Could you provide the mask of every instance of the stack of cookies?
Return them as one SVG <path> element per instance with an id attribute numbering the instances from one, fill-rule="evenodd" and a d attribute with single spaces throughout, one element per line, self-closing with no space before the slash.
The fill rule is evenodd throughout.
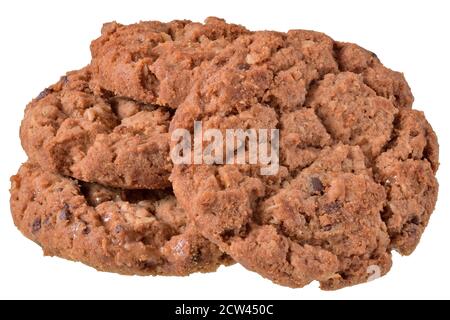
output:
<path id="1" fill-rule="evenodd" d="M 375 54 L 353 44 L 337 42 L 322 33 L 294 29 L 286 33 L 264 31 L 254 32 L 216 18 L 208 18 L 204 24 L 187 21 L 145 22 L 127 26 L 116 23 L 105 24 L 100 37 L 91 43 L 92 60 L 88 66 L 68 73 L 43 91 L 27 106 L 20 132 L 21 141 L 29 159 L 12 178 L 11 207 L 15 224 L 24 235 L 40 245 L 45 254 L 82 262 L 99 270 L 134 275 L 186 275 L 196 272 L 210 272 L 235 262 L 279 284 L 291 287 L 302 287 L 317 279 L 323 289 L 332 290 L 368 281 L 390 271 L 392 249 L 408 256 L 415 249 L 432 213 L 437 197 L 438 146 L 436 136 L 422 113 L 412 109 L 413 96 L 402 74 L 384 67 Z M 173 151 L 176 144 L 172 134 L 178 130 L 194 134 L 198 122 L 206 129 L 276 130 L 279 134 L 276 171 L 263 175 L 262 163 L 197 162 L 174 162 Z"/>

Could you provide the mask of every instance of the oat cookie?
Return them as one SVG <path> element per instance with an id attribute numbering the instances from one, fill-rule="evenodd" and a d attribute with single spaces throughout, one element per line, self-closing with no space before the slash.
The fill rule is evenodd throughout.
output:
<path id="1" fill-rule="evenodd" d="M 96 184 L 82 182 L 51 173 L 31 163 L 24 163 L 16 176 L 11 177 L 11 208 L 15 224 L 25 236 L 42 246 L 45 255 L 56 256 L 84 263 L 102 271 L 133 275 L 187 275 L 194 272 L 208 272 L 216 270 L 221 264 L 229 264 L 231 260 L 214 245 L 204 238 L 191 226 L 186 224 L 186 218 L 171 191 L 145 190 L 123 190 L 109 188 Z"/>
<path id="2" fill-rule="evenodd" d="M 385 274 L 391 268 L 391 250 L 395 249 L 404 254 L 410 254 L 416 246 L 434 208 L 438 187 L 435 176 L 438 165 L 438 146 L 435 134 L 422 113 L 411 109 L 413 98 L 403 75 L 384 67 L 375 55 L 353 44 L 337 43 L 322 33 L 294 30 L 287 33 L 257 32 L 240 36 L 204 64 L 190 93 L 177 110 L 171 124 L 171 131 L 182 128 L 193 132 L 194 120 L 201 121 L 204 128 L 226 129 L 231 128 L 276 128 L 280 130 L 280 168 L 274 176 L 261 175 L 259 165 L 176 165 L 171 176 L 175 193 L 190 218 L 204 235 L 244 266 L 280 284 L 292 287 L 301 287 L 317 279 L 323 288 L 330 290 L 360 283 Z"/>
<path id="3" fill-rule="evenodd" d="M 171 186 L 168 180 L 172 167 L 169 155 L 169 141 L 168 130 L 171 114 L 167 108 L 140 103 L 133 100 L 113 95 L 101 89 L 92 81 L 90 67 L 78 71 L 70 72 L 56 84 L 46 89 L 27 106 L 20 133 L 22 144 L 29 157 L 45 169 L 89 182 L 95 182 L 110 186 L 133 189 L 144 188 L 163 188 Z"/>
<path id="4" fill-rule="evenodd" d="M 225 23 L 222 19 L 208 18 L 204 24 L 187 21 L 175 21 L 164 23 L 155 21 L 145 22 L 129 25 L 122 25 L 115 22 L 104 24 L 101 37 L 93 41 L 91 46 L 92 58 L 92 66 L 94 75 L 102 87 L 119 95 L 129 97 L 139 101 L 167 106 L 174 109 L 183 101 L 203 63 L 212 59 L 221 50 L 240 35 L 249 32 L 241 26 Z"/>
<path id="5" fill-rule="evenodd" d="M 105 24 L 102 30 L 102 35 L 91 43 L 93 75 L 102 87 L 118 95 L 132 98 L 138 101 L 162 105 L 172 108 L 177 108 L 187 95 L 204 67 L 224 50 L 231 50 L 232 43 L 250 37 L 252 32 L 241 26 L 227 23 L 222 19 L 211 17 L 206 19 L 204 24 L 183 20 L 177 20 L 166 23 L 156 21 L 142 22 L 130 25 L 124 25 L 114 22 Z M 306 62 L 318 54 L 317 45 L 327 52 L 329 56 L 321 55 L 324 65 L 320 66 L 318 71 L 324 68 L 330 71 L 338 64 L 341 71 L 350 71 L 361 75 L 365 83 L 379 94 L 391 100 L 398 106 L 411 107 L 413 99 L 410 89 L 402 74 L 391 70 L 383 66 L 375 54 L 354 44 L 335 42 L 320 33 L 297 30 L 293 30 L 285 35 L 292 45 L 279 51 L 278 59 L 286 58 L 285 65 L 291 65 L 293 56 L 303 55 Z M 278 75 L 278 82 L 285 81 L 286 100 L 291 95 L 301 95 L 303 92 L 287 92 L 294 79 L 288 77 L 297 75 L 303 70 L 285 70 Z M 240 68 L 245 68 L 250 64 L 259 63 L 253 59 L 262 59 L 270 52 L 253 52 L 246 60 L 241 62 Z M 217 58 L 215 62 L 219 65 L 226 63 L 222 54 L 222 60 Z M 278 67 L 283 68 L 281 60 Z"/>

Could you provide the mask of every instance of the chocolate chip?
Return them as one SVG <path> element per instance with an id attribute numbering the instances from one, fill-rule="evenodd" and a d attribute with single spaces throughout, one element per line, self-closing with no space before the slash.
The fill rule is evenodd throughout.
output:
<path id="1" fill-rule="evenodd" d="M 60 81 L 61 81 L 63 85 L 66 85 L 68 82 L 68 77 L 66 76 L 62 76 Z"/>
<path id="2" fill-rule="evenodd" d="M 32 233 L 34 233 L 38 232 L 41 228 L 41 219 L 40 217 L 35 219 L 32 225 Z"/>
<path id="3" fill-rule="evenodd" d="M 87 226 L 83 229 L 82 233 L 85 235 L 88 235 L 91 231 L 91 229 Z"/>
<path id="4" fill-rule="evenodd" d="M 378 57 L 374 52 L 370 51 L 369 52 L 373 58 L 379 59 L 378 58 Z"/>
<path id="5" fill-rule="evenodd" d="M 124 231 L 124 227 L 121 225 L 116 225 L 114 229 L 114 231 L 116 234 L 120 233 Z"/>
<path id="6" fill-rule="evenodd" d="M 311 177 L 310 179 L 310 183 L 313 191 L 314 193 L 319 194 L 323 192 L 324 188 L 324 187 L 320 179 L 316 177 Z"/>
<path id="7" fill-rule="evenodd" d="M 36 98 L 37 100 L 41 100 L 42 99 L 53 92 L 53 89 L 49 88 L 47 88 L 43 90 Z"/>
<path id="8" fill-rule="evenodd" d="M 412 218 L 410 222 L 415 225 L 420 225 L 420 221 L 421 222 L 419 217 L 416 216 Z"/>
<path id="9" fill-rule="evenodd" d="M 229 240 L 233 237 L 235 236 L 235 231 L 232 229 L 228 229 L 224 231 L 223 231 L 220 235 L 224 241 L 228 241 Z"/>
<path id="10" fill-rule="evenodd" d="M 327 225 L 321 228 L 323 229 L 321 230 L 326 231 L 330 231 L 332 229 L 332 225 Z"/>
<path id="11" fill-rule="evenodd" d="M 250 69 L 250 65 L 246 63 L 243 63 L 238 65 L 238 69 L 241 70 L 245 71 Z"/>
<path id="12" fill-rule="evenodd" d="M 340 202 L 332 202 L 334 203 L 329 203 L 324 205 L 324 211 L 329 214 L 331 214 L 336 212 L 341 209 L 342 206 Z"/>
<path id="13" fill-rule="evenodd" d="M 67 221 L 70 220 L 72 214 L 71 213 L 69 210 L 69 206 L 68 204 L 64 204 L 64 206 L 62 210 L 60 211 L 59 215 L 59 219 L 63 221 Z"/>

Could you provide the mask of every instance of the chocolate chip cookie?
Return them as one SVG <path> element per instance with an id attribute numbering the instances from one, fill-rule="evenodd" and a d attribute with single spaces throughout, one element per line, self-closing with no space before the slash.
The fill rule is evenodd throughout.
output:
<path id="1" fill-rule="evenodd" d="M 208 272 L 216 270 L 221 264 L 229 264 L 231 260 L 214 245 L 200 235 L 192 226 L 187 224 L 185 215 L 170 190 L 123 190 L 110 188 L 95 184 L 82 182 L 51 173 L 29 162 L 22 165 L 17 175 L 12 177 L 11 198 L 11 208 L 15 224 L 25 236 L 39 244 L 43 249 L 45 255 L 57 256 L 76 261 L 80 261 L 99 270 L 134 275 L 187 275 L 194 272 Z"/>
<path id="2" fill-rule="evenodd" d="M 146 188 L 163 188 L 171 186 L 168 180 L 172 167 L 169 155 L 169 141 L 168 128 L 172 113 L 166 108 L 142 103 L 104 91 L 92 80 L 90 68 L 87 67 L 78 71 L 70 72 L 57 83 L 45 90 L 27 106 L 20 132 L 22 144 L 30 159 L 38 164 L 44 169 L 73 177 L 82 181 L 100 183 L 108 186 L 133 189 Z"/>
<path id="3" fill-rule="evenodd" d="M 336 42 L 324 34 L 310 31 L 293 30 L 286 33 L 256 32 L 241 35 L 226 46 L 210 60 L 204 63 L 185 101 L 179 105 L 170 126 L 172 132 L 180 128 L 194 133 L 194 121 L 201 121 L 203 129 L 278 129 L 280 134 L 279 155 L 279 169 L 274 175 L 262 175 L 260 164 L 176 164 L 171 176 L 176 196 L 201 232 L 239 263 L 279 284 L 292 287 L 301 287 L 317 279 L 323 289 L 330 290 L 365 282 L 388 272 L 391 266 L 391 250 L 395 249 L 404 254 L 410 254 L 416 246 L 434 208 L 438 187 L 435 175 L 438 165 L 438 146 L 436 136 L 422 113 L 411 109 L 413 97 L 403 75 L 383 66 L 376 55 L 356 45 Z"/>
<path id="4" fill-rule="evenodd" d="M 102 87 L 118 95 L 132 98 L 138 101 L 166 106 L 170 108 L 175 108 L 183 101 L 203 63 L 210 60 L 228 44 L 241 35 L 249 32 L 241 26 L 225 23 L 222 19 L 208 18 L 205 24 L 191 22 L 186 20 L 163 23 L 155 21 L 143 22 L 126 26 L 114 22 L 105 24 L 103 28 L 101 37 L 92 42 L 91 48 L 92 56 L 92 67 L 94 75 Z"/>

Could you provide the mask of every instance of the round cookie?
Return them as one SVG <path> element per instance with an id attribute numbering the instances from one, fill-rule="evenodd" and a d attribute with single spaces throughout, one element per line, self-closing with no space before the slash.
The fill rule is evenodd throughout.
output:
<path id="1" fill-rule="evenodd" d="M 115 187 L 132 189 L 147 188 L 165 188 L 170 186 L 168 179 L 172 166 L 169 155 L 169 139 L 168 130 L 171 114 L 168 109 L 140 103 L 129 99 L 113 95 L 100 89 L 91 78 L 91 68 L 87 67 L 78 71 L 70 72 L 56 84 L 46 89 L 27 106 L 21 127 L 20 134 L 23 147 L 32 161 L 38 163 L 42 168 L 88 182 L 94 182 Z"/>
<path id="2" fill-rule="evenodd" d="M 186 218 L 171 191 L 143 190 L 123 190 L 107 188 L 96 184 L 84 183 L 49 172 L 31 163 L 24 163 L 16 176 L 11 177 L 11 208 L 15 224 L 24 235 L 39 244 L 43 249 L 45 255 L 56 256 L 84 263 L 102 271 L 133 275 L 172 275 L 183 276 L 195 272 L 208 272 L 216 270 L 221 264 L 230 264 L 231 260 L 214 245 L 204 238 L 191 226 L 186 224 Z"/>
<path id="3" fill-rule="evenodd" d="M 285 286 L 301 287 L 315 280 L 319 281 L 322 289 L 331 290 L 368 281 L 388 272 L 391 266 L 391 249 L 396 249 L 408 255 L 416 246 L 434 208 L 438 186 L 434 175 L 438 167 L 438 147 L 436 137 L 422 113 L 410 109 L 412 98 L 408 86 L 401 75 L 382 66 L 375 56 L 356 46 L 336 43 L 323 34 L 307 31 L 291 31 L 287 33 L 259 32 L 240 37 L 204 66 L 202 75 L 184 102 L 179 106 L 171 123 L 170 132 L 181 128 L 193 132 L 194 120 L 202 122 L 203 129 L 280 129 L 280 166 L 275 175 L 261 175 L 261 165 L 215 164 L 175 165 L 171 178 L 176 196 L 202 234 L 247 268 Z"/>
<path id="4" fill-rule="evenodd" d="M 189 21 L 175 21 L 164 23 L 155 21 L 143 22 L 126 26 L 114 22 L 103 25 L 101 37 L 93 41 L 91 45 L 93 73 L 102 87 L 119 95 L 129 97 L 139 101 L 176 108 L 188 93 L 195 77 L 204 62 L 213 58 L 216 54 L 239 36 L 248 33 L 246 29 L 240 26 L 225 23 L 222 19 L 208 18 L 205 24 L 196 23 Z"/>

